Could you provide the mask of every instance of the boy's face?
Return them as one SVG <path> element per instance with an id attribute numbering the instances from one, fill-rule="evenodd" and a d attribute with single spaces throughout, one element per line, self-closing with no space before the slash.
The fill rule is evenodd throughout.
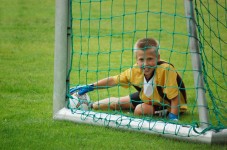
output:
<path id="1" fill-rule="evenodd" d="M 156 56 L 156 52 L 152 49 L 146 49 L 148 50 L 143 51 L 145 50 L 137 50 L 136 55 L 136 60 L 138 65 L 143 71 L 146 78 L 150 78 L 152 74 L 153 70 L 154 71 L 157 61 L 161 60 L 160 59 L 160 55 L 158 53 Z"/>

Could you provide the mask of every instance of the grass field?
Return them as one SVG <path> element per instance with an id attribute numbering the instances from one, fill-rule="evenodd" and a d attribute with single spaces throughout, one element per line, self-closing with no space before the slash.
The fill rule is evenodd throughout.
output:
<path id="1" fill-rule="evenodd" d="M 226 149 L 226 145 L 210 145 L 190 143 L 168 139 L 158 136 L 118 130 L 102 127 L 98 127 L 90 125 L 77 124 L 70 122 L 52 120 L 53 79 L 54 45 L 54 31 L 55 1 L 37 0 L 33 1 L 23 0 L 16 0 L 12 1 L 6 0 L 0 0 L 0 69 L 1 67 L 0 77 L 0 149 L 167 149 L 222 149 Z"/>

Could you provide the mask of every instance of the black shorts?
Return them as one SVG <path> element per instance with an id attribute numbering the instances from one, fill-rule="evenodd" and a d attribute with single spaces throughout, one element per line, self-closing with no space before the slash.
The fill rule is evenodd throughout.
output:
<path id="1" fill-rule="evenodd" d="M 129 95 L 130 97 L 130 101 L 135 108 L 138 104 L 144 103 L 143 102 L 140 98 L 139 96 L 139 92 L 135 92 L 135 93 Z"/>

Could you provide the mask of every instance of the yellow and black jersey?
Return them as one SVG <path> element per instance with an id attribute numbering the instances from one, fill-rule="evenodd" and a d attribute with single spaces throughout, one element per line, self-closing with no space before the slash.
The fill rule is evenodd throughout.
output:
<path id="1" fill-rule="evenodd" d="M 161 103 L 170 104 L 171 99 L 176 98 L 174 97 L 179 96 L 180 102 L 180 111 L 183 112 L 187 110 L 186 101 L 186 93 L 185 89 L 184 84 L 176 70 L 173 65 L 163 61 L 159 61 L 161 62 L 158 62 L 151 79 L 150 82 L 146 82 L 142 69 L 136 64 L 133 67 L 126 70 L 120 74 L 115 76 L 113 76 L 115 83 L 120 85 L 124 87 L 134 86 L 139 92 L 140 90 L 140 99 L 145 103 L 147 103 L 153 105 L 161 105 Z"/>

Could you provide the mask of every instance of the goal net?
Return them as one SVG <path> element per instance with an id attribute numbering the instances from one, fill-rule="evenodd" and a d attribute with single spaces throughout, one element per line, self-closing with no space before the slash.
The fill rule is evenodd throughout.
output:
<path id="1" fill-rule="evenodd" d="M 56 55 L 59 59 L 62 54 L 55 54 L 55 69 L 65 63 L 65 67 L 61 68 L 60 71 L 55 71 L 55 82 L 62 82 L 61 84 L 55 83 L 55 97 L 60 97 L 58 94 L 64 95 L 63 100 L 59 100 L 59 98 L 54 98 L 54 103 L 55 118 L 83 123 L 86 123 L 154 133 L 179 139 L 189 139 L 195 141 L 199 140 L 210 144 L 212 136 L 217 136 L 215 142 L 226 142 L 227 114 L 227 83 L 226 79 L 227 53 L 224 49 L 227 49 L 226 41 L 227 37 L 226 30 L 227 23 L 226 14 L 226 5 L 225 1 L 218 1 L 196 0 L 192 1 L 172 0 L 162 0 L 154 1 L 148 0 L 142 1 L 122 0 L 118 1 L 108 0 L 67 0 L 55 5 L 59 10 L 65 3 L 68 9 L 59 12 L 55 17 L 63 18 L 64 24 L 68 27 L 61 33 L 66 33 L 65 38 L 64 58 L 57 60 Z M 107 110 L 94 110 L 90 109 L 86 111 L 70 107 L 68 99 L 71 97 L 69 90 L 70 88 L 82 85 L 88 85 L 101 79 L 111 77 L 119 74 L 136 64 L 135 53 L 133 52 L 134 44 L 138 39 L 154 37 L 159 43 L 160 57 L 168 63 L 173 64 L 177 72 L 181 77 L 184 82 L 187 94 L 187 111 L 181 115 L 177 122 L 169 120 L 167 116 L 160 117 L 156 115 L 150 116 L 145 115 L 137 116 L 133 115 L 133 109 L 124 110 L 122 109 L 114 110 L 109 107 Z M 133 86 L 125 88 L 120 85 L 112 87 L 107 87 L 99 90 L 95 90 L 88 93 L 91 102 L 99 101 L 106 98 L 127 96 L 137 91 Z M 62 73 L 61 69 L 65 69 L 63 73 L 63 81 L 59 81 L 56 74 Z M 56 30 L 56 39 L 65 36 L 60 33 Z M 68 17 L 65 18 L 58 15 L 66 13 Z"/>

